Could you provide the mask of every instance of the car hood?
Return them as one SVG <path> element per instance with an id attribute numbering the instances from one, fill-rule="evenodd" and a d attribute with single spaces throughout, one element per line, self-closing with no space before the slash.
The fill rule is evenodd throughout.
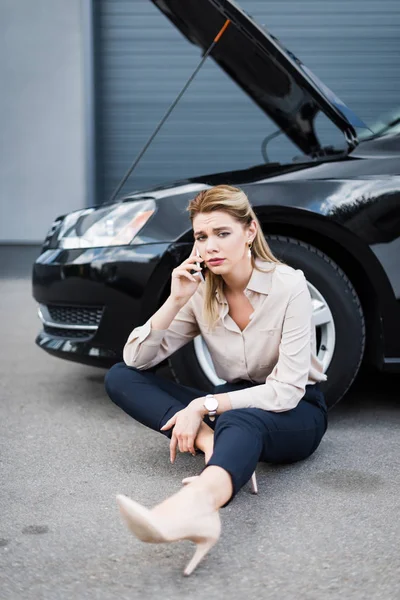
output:
<path id="1" fill-rule="evenodd" d="M 229 26 L 213 49 L 211 56 L 219 65 L 255 102 L 304 153 L 313 157 L 318 156 L 323 150 L 318 139 L 314 125 L 317 114 L 321 111 L 343 132 L 350 150 L 357 145 L 356 127 L 367 127 L 360 119 L 291 52 L 282 45 L 277 38 L 260 26 L 234 2 L 230 0 L 159 0 L 151 0 L 190 41 L 204 50 L 208 49 L 228 18 L 231 22 Z"/>

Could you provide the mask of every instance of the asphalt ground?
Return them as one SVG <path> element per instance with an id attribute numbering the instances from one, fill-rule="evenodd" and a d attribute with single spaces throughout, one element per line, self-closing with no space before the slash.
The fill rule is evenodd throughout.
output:
<path id="1" fill-rule="evenodd" d="M 259 496 L 252 496 L 248 483 L 229 506 L 221 510 L 222 537 L 189 579 L 181 574 L 193 553 L 194 545 L 188 541 L 171 544 L 144 544 L 131 535 L 121 520 L 114 497 L 118 493 L 126 494 L 150 508 L 180 488 L 182 478 L 199 472 L 204 462 L 201 455 L 178 454 L 175 465 L 169 463 L 168 439 L 131 420 L 107 398 L 103 384 L 105 371 L 56 359 L 36 347 L 33 341 L 40 326 L 31 292 L 30 261 L 37 251 L 0 250 L 1 389 L 0 496 L 0 599 L 130 599 L 139 598 L 188 599 L 251 598 L 295 600 L 361 599 L 398 600 L 400 596 L 400 409 L 398 387 L 400 378 L 368 373 L 359 376 L 350 393 L 329 413 L 329 428 L 318 450 L 308 460 L 291 465 L 275 466 L 259 463 L 257 470 Z"/>

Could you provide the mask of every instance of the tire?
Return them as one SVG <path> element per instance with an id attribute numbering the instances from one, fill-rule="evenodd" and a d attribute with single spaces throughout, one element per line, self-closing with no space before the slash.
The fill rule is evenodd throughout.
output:
<path id="1" fill-rule="evenodd" d="M 285 263 L 304 272 L 312 299 L 316 326 L 317 354 L 324 366 L 324 371 L 327 375 L 327 381 L 321 384 L 329 408 L 333 407 L 346 393 L 357 375 L 363 358 L 365 347 L 365 321 L 360 301 L 354 288 L 347 276 L 337 264 L 324 253 L 312 245 L 293 238 L 271 235 L 266 238 L 275 256 Z M 213 368 L 212 361 L 202 337 L 197 338 L 173 354 L 168 361 L 174 378 L 181 384 L 199 388 L 209 393 L 215 385 L 225 382 L 218 378 Z"/>

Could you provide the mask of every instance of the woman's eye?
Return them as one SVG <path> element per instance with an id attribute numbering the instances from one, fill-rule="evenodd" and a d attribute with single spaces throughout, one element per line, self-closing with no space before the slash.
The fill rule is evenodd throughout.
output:
<path id="1" fill-rule="evenodd" d="M 229 232 L 221 232 L 217 235 L 222 235 L 224 236 L 229 235 Z M 198 236 L 197 239 L 197 241 L 201 241 L 204 237 L 205 236 Z"/>

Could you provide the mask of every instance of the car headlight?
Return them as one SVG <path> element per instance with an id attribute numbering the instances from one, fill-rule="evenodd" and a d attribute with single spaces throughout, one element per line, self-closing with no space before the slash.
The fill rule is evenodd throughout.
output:
<path id="1" fill-rule="evenodd" d="M 92 208 L 76 211 L 65 216 L 59 229 L 57 237 L 58 247 L 69 249 L 129 245 L 157 208 L 153 199 L 116 204 L 100 208 Z"/>

